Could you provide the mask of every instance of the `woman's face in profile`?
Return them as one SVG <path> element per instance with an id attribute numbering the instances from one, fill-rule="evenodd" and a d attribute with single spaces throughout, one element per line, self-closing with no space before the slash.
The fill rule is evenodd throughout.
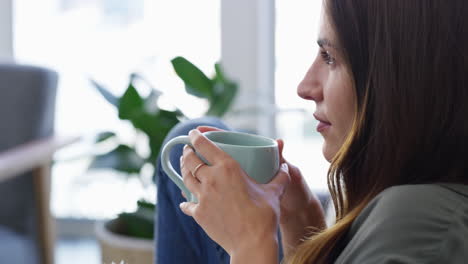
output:
<path id="1" fill-rule="evenodd" d="M 329 23 L 326 15 L 322 15 L 318 44 L 320 47 L 319 51 L 313 63 L 302 80 L 297 89 L 298 95 L 304 99 L 316 102 L 316 111 L 313 116 L 320 122 L 317 129 L 322 135 L 324 139 L 323 154 L 328 161 L 331 161 L 344 142 L 346 136 L 350 131 L 353 122 L 355 107 L 355 93 L 353 89 L 352 79 L 340 53 L 340 48 L 338 44 L 334 33 Z"/>

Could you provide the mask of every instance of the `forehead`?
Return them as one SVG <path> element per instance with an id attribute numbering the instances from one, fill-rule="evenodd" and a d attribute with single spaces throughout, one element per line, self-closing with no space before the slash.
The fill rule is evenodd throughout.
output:
<path id="1" fill-rule="evenodd" d="M 320 20 L 319 33 L 317 42 L 320 47 L 330 47 L 338 50 L 338 46 L 333 28 L 330 23 L 328 17 L 328 16 L 324 10 L 322 9 Z"/>
<path id="2" fill-rule="evenodd" d="M 322 7 L 321 17 L 320 15 L 319 32 L 319 39 L 325 39 L 329 40 L 329 43 L 327 44 L 330 44 L 335 41 L 333 40 L 335 39 L 333 30 L 329 21 L 328 15 L 326 13 Z"/>

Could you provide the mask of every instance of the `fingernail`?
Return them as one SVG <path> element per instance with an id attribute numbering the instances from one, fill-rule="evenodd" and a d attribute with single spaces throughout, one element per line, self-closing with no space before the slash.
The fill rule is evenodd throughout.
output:
<path id="1" fill-rule="evenodd" d="M 179 204 L 180 209 L 184 209 L 185 208 L 187 203 L 185 202 L 183 202 Z"/>

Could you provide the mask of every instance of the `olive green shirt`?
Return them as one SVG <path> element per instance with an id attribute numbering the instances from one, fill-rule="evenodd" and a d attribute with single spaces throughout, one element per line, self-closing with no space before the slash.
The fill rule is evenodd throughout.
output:
<path id="1" fill-rule="evenodd" d="M 371 202 L 355 220 L 347 236 L 347 244 L 335 263 L 344 264 L 356 264 L 377 263 L 381 264 L 412 263 L 468 263 L 468 185 L 452 184 L 427 184 L 423 185 L 407 185 L 392 187 L 384 191 L 375 198 Z"/>

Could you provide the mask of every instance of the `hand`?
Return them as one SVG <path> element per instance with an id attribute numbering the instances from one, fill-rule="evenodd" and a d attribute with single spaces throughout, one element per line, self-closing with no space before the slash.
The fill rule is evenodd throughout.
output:
<path id="1" fill-rule="evenodd" d="M 321 208 L 320 203 L 316 196 L 312 193 L 304 179 L 300 170 L 295 166 L 291 164 L 284 158 L 283 154 L 284 144 L 282 139 L 277 140 L 279 148 L 280 156 L 280 162 L 288 164 L 289 171 L 290 177 L 290 183 L 285 191 L 285 192 L 281 201 L 281 223 L 284 223 L 290 220 L 290 218 L 294 218 L 307 208 L 309 208 L 311 204 L 313 204 Z"/>
<path id="2" fill-rule="evenodd" d="M 281 210 L 281 215 L 280 220 L 282 224 L 290 222 L 291 218 L 297 219 L 297 217 L 312 207 L 314 212 L 316 221 L 315 227 L 320 229 L 325 228 L 325 219 L 322 206 L 316 196 L 312 193 L 304 179 L 300 170 L 295 166 L 286 161 L 283 155 L 284 141 L 280 139 L 277 140 L 280 156 L 280 164 L 286 163 L 288 165 L 290 176 L 290 183 L 286 189 L 280 204 Z M 210 131 L 225 131 L 214 127 L 205 126 L 201 126 L 197 128 L 202 133 Z"/>
<path id="3" fill-rule="evenodd" d="M 211 131 L 225 131 L 225 130 L 214 127 L 208 126 L 198 126 L 197 129 L 198 130 L 202 133 L 208 132 Z M 184 192 L 182 191 L 181 190 L 181 194 L 186 200 L 187 198 Z"/>
<path id="4" fill-rule="evenodd" d="M 198 129 L 196 130 L 198 130 L 202 133 L 208 132 L 211 131 L 225 131 L 225 130 L 214 127 L 208 126 L 200 126 L 196 128 Z"/>
<path id="5" fill-rule="evenodd" d="M 277 246 L 276 232 L 279 221 L 280 207 L 280 199 L 289 181 L 287 165 L 283 166 L 275 178 L 268 184 L 258 184 L 244 172 L 236 161 L 210 141 L 197 130 L 192 130 L 189 134 L 190 141 L 196 151 L 208 160 L 211 166 L 204 165 L 198 169 L 193 176 L 192 172 L 196 166 L 202 163 L 191 147 L 185 147 L 181 164 L 181 171 L 183 175 L 185 185 L 198 198 L 198 203 L 182 203 L 181 208 L 184 213 L 193 217 L 198 224 L 203 228 L 210 237 L 220 245 L 233 257 L 257 250 L 265 245 Z M 272 256 L 277 257 L 276 248 L 270 249 L 275 251 Z M 258 256 L 263 257 L 262 253 L 256 252 Z"/>
<path id="6" fill-rule="evenodd" d="M 295 166 L 286 161 L 283 156 L 284 143 L 281 139 L 277 140 L 281 159 L 281 163 L 285 163 L 288 164 L 290 177 L 290 181 L 282 197 L 280 205 L 281 210 L 280 219 L 280 226 L 281 228 L 283 249 L 285 256 L 290 255 L 301 241 L 307 234 L 307 228 L 312 227 L 321 230 L 326 228 L 325 218 L 323 209 L 317 197 L 312 193 L 304 179 L 300 170 Z"/>
<path id="7" fill-rule="evenodd" d="M 211 131 L 225 131 L 225 130 L 214 127 L 208 126 L 198 126 L 197 129 L 198 130 L 202 133 L 208 132 Z M 187 198 L 184 192 L 182 191 L 181 190 L 181 194 L 186 200 Z"/>

